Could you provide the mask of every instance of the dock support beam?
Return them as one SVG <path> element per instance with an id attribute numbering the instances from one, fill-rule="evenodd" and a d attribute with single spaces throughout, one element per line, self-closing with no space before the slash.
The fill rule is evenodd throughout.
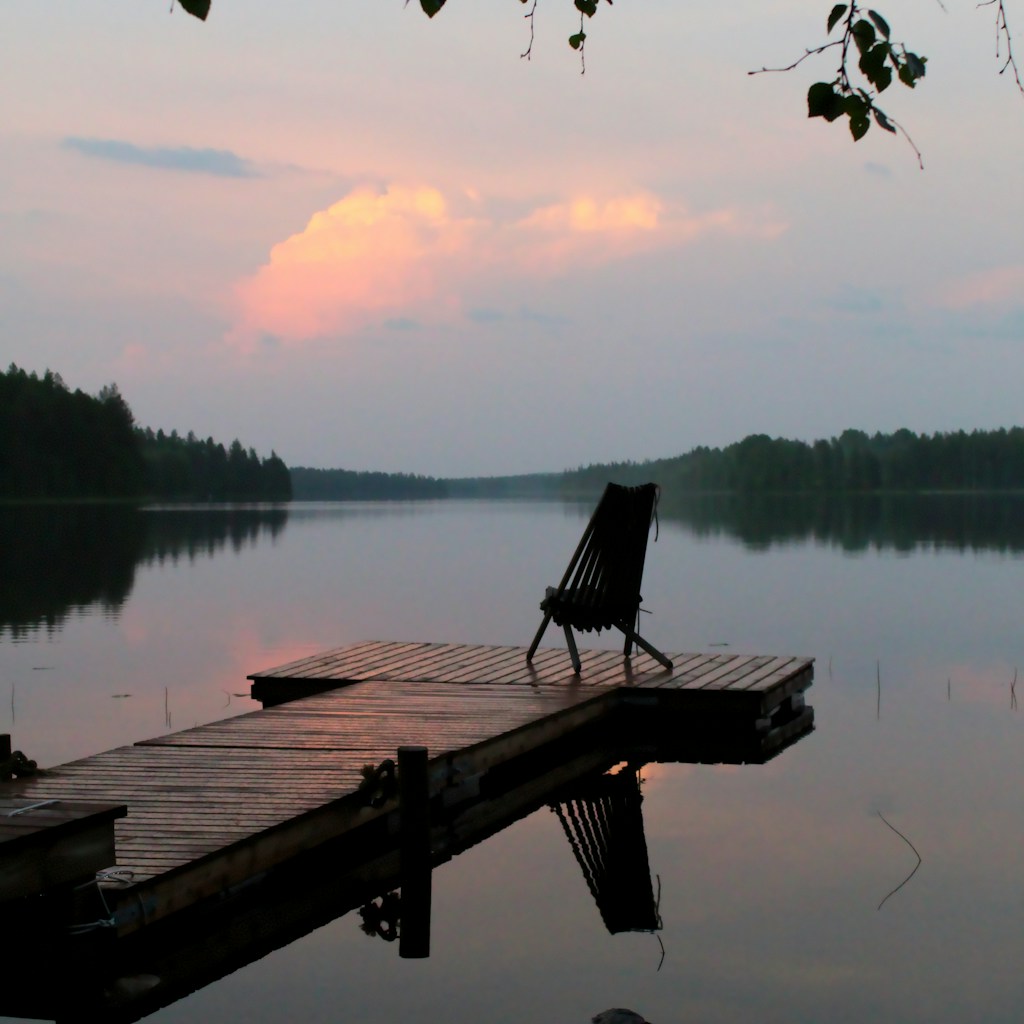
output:
<path id="1" fill-rule="evenodd" d="M 432 872 L 430 837 L 429 792 L 427 771 L 428 749 L 423 746 L 403 746 L 398 749 L 398 774 L 400 823 L 401 915 L 399 954 L 402 958 L 429 958 Z"/>

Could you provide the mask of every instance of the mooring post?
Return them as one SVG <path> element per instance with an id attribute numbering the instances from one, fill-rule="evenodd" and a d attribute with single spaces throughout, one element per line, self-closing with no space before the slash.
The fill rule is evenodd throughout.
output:
<path id="1" fill-rule="evenodd" d="M 429 957 L 432 871 L 430 841 L 429 796 L 427 767 L 429 750 L 423 746 L 403 746 L 398 749 L 398 773 L 400 833 L 401 891 L 401 925 L 398 954 L 404 958 L 424 958 Z"/>
<path id="2" fill-rule="evenodd" d="M 11 739 L 10 734 L 0 734 L 0 781 L 9 781 L 12 776 L 10 763 L 12 754 Z"/>

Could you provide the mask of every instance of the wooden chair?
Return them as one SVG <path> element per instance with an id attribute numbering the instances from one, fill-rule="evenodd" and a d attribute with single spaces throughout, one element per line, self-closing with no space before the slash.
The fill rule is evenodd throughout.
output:
<path id="1" fill-rule="evenodd" d="M 530 662 L 551 619 L 563 628 L 575 672 L 580 674 L 581 664 L 572 629 L 587 631 L 615 627 L 625 635 L 624 656 L 629 657 L 634 643 L 668 669 L 672 668 L 671 660 L 638 635 L 635 626 L 641 601 L 640 589 L 649 530 L 654 517 L 659 488 L 652 483 L 630 488 L 609 482 L 586 528 L 559 586 L 548 588 L 540 607 L 545 616 L 525 658 Z"/>

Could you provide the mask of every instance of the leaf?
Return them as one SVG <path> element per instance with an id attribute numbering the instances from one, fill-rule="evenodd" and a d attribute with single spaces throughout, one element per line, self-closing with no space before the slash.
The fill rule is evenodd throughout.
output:
<path id="1" fill-rule="evenodd" d="M 568 40 L 570 45 L 574 50 L 578 50 L 585 43 L 586 35 L 583 31 L 570 36 Z"/>
<path id="2" fill-rule="evenodd" d="M 886 21 L 877 11 L 869 10 L 868 15 L 875 26 L 885 39 L 889 39 L 890 35 L 890 27 Z"/>
<path id="3" fill-rule="evenodd" d="M 844 113 L 843 100 L 834 90 L 832 84 L 819 82 L 812 85 L 808 92 L 808 117 L 822 117 L 829 122 L 834 121 Z"/>
<path id="4" fill-rule="evenodd" d="M 908 52 L 904 55 L 904 61 L 899 67 L 898 75 L 901 81 L 910 88 L 914 88 L 917 80 L 925 75 L 925 64 L 927 59 L 912 53 Z"/>
<path id="5" fill-rule="evenodd" d="M 819 82 L 812 85 L 808 91 L 808 117 L 824 116 L 826 111 L 830 106 L 834 96 L 832 86 L 827 83 Z"/>
<path id="6" fill-rule="evenodd" d="M 597 5 L 597 0 L 574 0 L 575 7 L 588 17 L 592 17 L 596 13 Z"/>
<path id="7" fill-rule="evenodd" d="M 182 8 L 189 14 L 201 20 L 206 20 L 211 6 L 211 0 L 178 0 Z"/>
<path id="8" fill-rule="evenodd" d="M 871 23 L 865 19 L 859 19 L 852 27 L 851 32 L 859 50 L 863 53 L 867 50 L 875 43 L 876 35 L 875 30 Z"/>
<path id="9" fill-rule="evenodd" d="M 862 53 L 858 65 L 861 71 L 870 79 L 877 68 L 881 66 L 885 59 L 884 45 L 880 46 L 874 46 Z"/>
<path id="10" fill-rule="evenodd" d="M 858 65 L 861 71 L 869 81 L 880 92 L 884 91 L 892 82 L 892 70 L 886 66 L 886 61 L 892 51 L 888 43 L 878 43 L 862 54 Z"/>
<path id="11" fill-rule="evenodd" d="M 859 95 L 853 94 L 844 97 L 842 101 L 843 107 L 843 111 L 851 116 L 866 117 L 870 106 L 869 101 Z"/>
<path id="12" fill-rule="evenodd" d="M 844 15 L 847 10 L 847 4 L 836 4 L 832 9 L 828 18 L 827 25 L 827 32 L 830 33 L 840 18 Z"/>
<path id="13" fill-rule="evenodd" d="M 446 0 L 420 0 L 421 9 L 431 18 L 438 13 L 445 4 Z"/>
<path id="14" fill-rule="evenodd" d="M 869 112 L 871 108 L 869 102 L 859 96 L 852 95 L 844 98 L 843 103 L 843 109 L 849 118 L 849 125 L 854 141 L 857 141 L 865 135 L 870 126 Z"/>
<path id="15" fill-rule="evenodd" d="M 868 117 L 856 118 L 851 115 L 849 121 L 850 131 L 854 141 L 858 141 L 868 132 L 870 125 L 870 121 Z"/>
<path id="16" fill-rule="evenodd" d="M 885 114 L 877 108 L 874 108 L 873 112 L 876 123 L 885 130 L 894 134 L 898 133 L 896 127 L 890 122 Z"/>

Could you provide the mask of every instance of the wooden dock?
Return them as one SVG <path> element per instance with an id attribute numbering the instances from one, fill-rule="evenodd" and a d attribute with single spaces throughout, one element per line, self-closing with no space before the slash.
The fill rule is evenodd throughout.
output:
<path id="1" fill-rule="evenodd" d="M 654 759 L 680 735 L 703 744 L 694 760 L 765 760 L 811 729 L 814 715 L 802 700 L 813 674 L 812 660 L 720 654 L 673 654 L 675 668 L 666 670 L 644 654 L 625 660 L 620 651 L 582 650 L 582 675 L 574 675 L 565 650 L 543 649 L 527 666 L 524 648 L 445 644 L 371 642 L 354 644 L 252 675 L 253 695 L 272 707 L 113 750 L 0 785 L 3 799 L 33 802 L 64 800 L 127 806 L 128 814 L 114 822 L 118 885 L 104 884 L 113 928 L 120 937 L 242 887 L 328 842 L 360 843 L 380 853 L 396 844 L 397 799 L 384 784 L 367 789 L 363 768 L 382 764 L 404 745 L 422 745 L 429 749 L 429 797 L 435 850 L 490 833 L 506 811 L 481 806 L 515 790 L 523 807 L 530 797 L 529 779 L 550 773 L 562 757 L 584 758 L 595 765 L 625 744 L 632 745 L 630 757 Z"/>
<path id="2" fill-rule="evenodd" d="M 656 691 L 692 708 L 763 717 L 792 695 L 806 689 L 813 679 L 813 658 L 781 657 L 723 654 L 672 654 L 674 668 L 668 671 L 643 652 L 625 660 L 619 650 L 580 650 L 582 672 L 575 676 L 565 649 L 541 648 L 528 665 L 523 647 L 451 644 L 363 642 L 345 646 L 248 676 L 253 681 L 252 696 L 267 705 L 363 681 L 521 686 L 588 691 L 622 687 Z"/>

